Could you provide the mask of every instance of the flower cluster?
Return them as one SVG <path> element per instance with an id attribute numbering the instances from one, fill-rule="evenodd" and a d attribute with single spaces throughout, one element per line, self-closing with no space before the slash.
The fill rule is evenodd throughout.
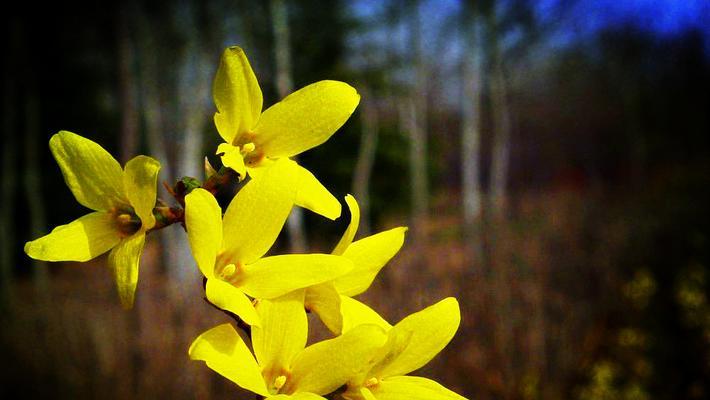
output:
<path id="1" fill-rule="evenodd" d="M 289 158 L 323 143 L 346 122 L 359 103 L 358 91 L 343 82 L 321 81 L 304 87 L 262 112 L 262 92 L 242 48 L 232 47 L 225 50 L 213 86 L 216 129 L 224 140 L 216 150 L 224 166 L 217 171 L 208 167 L 206 181 L 186 186 L 183 179 L 171 192 L 183 207 L 169 207 L 157 197 L 158 161 L 142 155 L 130 160 L 124 168 L 98 144 L 65 130 L 51 137 L 50 147 L 68 185 L 78 202 L 94 211 L 25 245 L 25 252 L 32 258 L 51 261 L 87 261 L 110 250 L 108 261 L 115 277 L 121 302 L 127 309 L 132 306 L 138 275 L 139 262 L 147 233 L 176 222 L 184 225 L 194 259 L 205 280 L 206 299 L 236 320 L 207 330 L 193 341 L 188 355 L 241 387 L 267 399 L 318 399 L 336 395 L 348 400 L 464 399 L 430 379 L 406 375 L 422 367 L 450 342 L 460 323 L 460 309 L 455 298 L 447 298 L 392 325 L 365 304 L 353 298 L 367 290 L 379 272 L 403 245 L 407 228 L 397 227 L 353 242 L 360 217 L 357 201 L 350 195 L 345 197 L 351 220 L 342 237 L 330 254 L 296 254 L 265 256 L 274 243 L 294 206 L 304 207 L 332 220 L 341 216 L 341 203 L 307 170 Z M 335 337 L 307 346 L 308 312 L 315 313 Z M 221 185 L 236 180 L 247 182 L 220 206 Z M 251 350 L 238 333 L 235 326 L 250 336 Z"/>

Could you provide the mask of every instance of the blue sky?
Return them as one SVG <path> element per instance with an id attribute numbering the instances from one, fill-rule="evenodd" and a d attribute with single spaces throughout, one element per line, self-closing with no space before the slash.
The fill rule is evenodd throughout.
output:
<path id="1" fill-rule="evenodd" d="M 661 34 L 674 34 L 682 32 L 690 28 L 698 28 L 710 35 L 710 0 L 583 0 L 577 2 L 572 13 L 564 18 L 571 29 L 581 29 L 587 31 L 593 31 L 606 27 L 630 22 Z M 431 17 L 431 21 L 435 23 L 441 17 L 457 11 L 460 0 L 428 0 L 423 2 L 423 8 L 424 14 Z M 559 18 L 556 10 L 561 6 L 572 3 L 565 0 L 542 0 L 536 1 L 538 15 L 547 19 Z M 358 15 L 364 17 L 370 16 L 382 7 L 384 2 L 377 0 L 357 0 L 351 3 L 351 10 Z M 515 0 L 508 0 L 514 4 Z"/>

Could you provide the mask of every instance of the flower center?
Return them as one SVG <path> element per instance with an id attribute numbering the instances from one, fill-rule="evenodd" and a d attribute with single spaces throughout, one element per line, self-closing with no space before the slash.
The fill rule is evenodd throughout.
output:
<path id="1" fill-rule="evenodd" d="M 125 208 L 116 208 L 111 211 L 117 229 L 122 237 L 127 237 L 132 235 L 139 231 L 143 223 L 130 206 Z"/>
<path id="2" fill-rule="evenodd" d="M 287 377 L 284 375 L 280 375 L 274 379 L 274 384 L 273 382 L 274 387 L 277 391 L 281 389 L 285 384 L 287 380 Z"/>
<path id="3" fill-rule="evenodd" d="M 222 279 L 226 281 L 230 281 L 228 280 L 233 277 L 237 270 L 236 265 L 234 264 L 227 264 L 221 271 L 219 275 L 221 279 Z"/>
<path id="4" fill-rule="evenodd" d="M 366 388 L 370 388 L 375 386 L 379 384 L 379 379 L 375 377 L 371 377 L 371 378 L 366 381 L 365 381 L 364 385 Z"/>

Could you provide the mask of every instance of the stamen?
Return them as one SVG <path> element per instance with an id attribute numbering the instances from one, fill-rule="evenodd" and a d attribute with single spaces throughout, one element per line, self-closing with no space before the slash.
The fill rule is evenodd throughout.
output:
<path id="1" fill-rule="evenodd" d="M 379 384 L 379 380 L 375 377 L 373 377 L 369 379 L 364 383 L 364 386 L 369 388 L 370 387 L 377 386 L 375 385 Z"/>
<path id="2" fill-rule="evenodd" d="M 287 379 L 287 377 L 283 375 L 279 375 L 274 381 L 274 386 L 276 390 L 280 390 L 285 384 Z"/>
<path id="3" fill-rule="evenodd" d="M 119 214 L 116 218 L 117 222 L 120 224 L 127 224 L 131 223 L 132 217 L 130 214 L 124 213 L 123 214 Z"/>
<path id="4" fill-rule="evenodd" d="M 247 154 L 253 152 L 255 149 L 255 144 L 251 142 L 249 143 L 247 143 L 242 146 L 241 151 L 242 154 Z"/>
<path id="5" fill-rule="evenodd" d="M 132 209 L 119 209 L 117 208 L 112 210 L 114 220 L 116 228 L 122 237 L 127 237 L 132 235 L 137 232 L 141 228 L 142 224 L 141 220 L 138 216 L 134 214 Z"/>
<path id="6" fill-rule="evenodd" d="M 228 265 L 224 267 L 220 273 L 220 277 L 224 280 L 228 280 L 235 274 L 237 269 L 235 264 L 228 264 Z"/>

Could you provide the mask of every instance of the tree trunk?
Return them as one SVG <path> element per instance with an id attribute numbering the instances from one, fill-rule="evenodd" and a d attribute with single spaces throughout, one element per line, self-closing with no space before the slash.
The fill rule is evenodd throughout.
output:
<path id="1" fill-rule="evenodd" d="M 25 104 L 25 124 L 24 147 L 25 152 L 24 179 L 24 185 L 30 219 L 30 237 L 37 238 L 46 234 L 46 218 L 43 200 L 40 167 L 41 163 L 38 156 L 40 154 L 38 137 L 39 133 L 40 108 L 39 99 L 36 88 L 36 77 L 29 73 L 26 79 Z M 48 302 L 50 297 L 49 288 L 49 279 L 47 263 L 43 261 L 33 260 L 33 281 L 36 292 L 41 300 Z"/>
<path id="2" fill-rule="evenodd" d="M 353 193 L 359 204 L 361 216 L 359 228 L 359 232 L 363 235 L 367 235 L 371 232 L 370 223 L 370 181 L 376 153 L 379 130 L 379 120 L 377 107 L 375 102 L 367 88 L 362 88 L 362 107 L 360 111 L 362 129 L 361 134 L 359 151 L 353 177 Z"/>
<path id="3" fill-rule="evenodd" d="M 421 42 L 421 25 L 420 6 L 419 2 L 415 2 L 412 10 L 413 14 L 410 18 L 411 28 L 411 50 L 414 54 L 415 82 L 413 91 L 405 102 L 403 108 L 404 126 L 408 133 L 410 142 L 409 153 L 412 215 L 413 219 L 412 224 L 415 242 L 425 246 L 426 240 L 425 226 L 428 219 L 428 199 L 429 195 L 427 169 L 427 87 L 426 83 L 427 75 L 427 70 Z"/>
<path id="4" fill-rule="evenodd" d="M 288 12 L 287 7 L 283 0 L 271 0 L 270 7 L 271 7 L 272 23 L 274 38 L 277 87 L 279 98 L 283 98 L 293 91 L 293 84 L 291 72 L 290 35 L 288 21 Z M 291 251 L 294 253 L 302 253 L 306 251 L 307 247 L 307 242 L 303 219 L 303 209 L 299 207 L 294 207 L 288 219 L 288 229 Z"/>
<path id="5" fill-rule="evenodd" d="M 16 241 L 14 212 L 18 165 L 17 164 L 17 135 L 15 131 L 17 127 L 15 117 L 17 110 L 16 104 L 17 90 L 13 76 L 16 71 L 13 57 L 6 57 L 3 79 L 3 91 L 2 128 L 4 141 L 2 155 L 2 188 L 0 208 L 0 310 L 12 312 L 14 284 L 13 270 L 15 263 L 15 249 Z M 17 22 L 10 27 L 9 47 L 11 54 L 16 54 L 18 43 Z"/>
<path id="6" fill-rule="evenodd" d="M 495 216 L 501 216 L 505 211 L 507 199 L 507 189 L 509 165 L 511 130 L 512 129 L 509 102 L 507 98 L 507 84 L 499 42 L 494 31 L 493 35 L 493 60 L 491 81 L 490 85 L 494 120 L 494 133 L 492 155 L 491 175 L 490 179 L 491 185 L 491 202 Z"/>
<path id="7" fill-rule="evenodd" d="M 139 120 L 136 101 L 137 92 L 133 67 L 135 56 L 135 50 L 130 35 L 130 31 L 128 27 L 128 5 L 125 3 L 119 7 L 117 18 L 117 38 L 119 85 L 119 94 L 121 107 L 120 152 L 120 160 L 123 164 L 136 155 L 138 144 L 138 126 Z"/>
<path id="8" fill-rule="evenodd" d="M 516 384 L 512 359 L 514 352 L 514 339 L 513 326 L 515 318 L 513 314 L 511 299 L 511 267 L 508 250 L 502 238 L 507 231 L 505 208 L 507 197 L 507 186 L 511 131 L 511 125 L 509 105 L 507 98 L 506 80 L 497 28 L 494 12 L 492 10 L 488 17 L 489 40 L 491 47 L 490 85 L 493 117 L 493 141 L 490 182 L 491 228 L 489 232 L 491 239 L 491 267 L 494 308 L 497 318 L 495 332 L 495 345 L 501 359 L 503 379 L 508 383 L 503 394 L 505 399 L 513 396 L 512 389 Z"/>
<path id="9" fill-rule="evenodd" d="M 470 31 L 468 35 L 470 54 L 465 54 L 463 66 L 462 131 L 461 159 L 462 163 L 462 190 L 464 230 L 472 263 L 471 272 L 482 269 L 483 253 L 483 247 L 481 231 L 482 201 L 483 196 L 481 191 L 480 178 L 480 143 L 481 139 L 480 124 L 480 103 L 482 87 L 482 42 L 479 20 L 475 17 L 466 20 L 471 22 Z"/>

